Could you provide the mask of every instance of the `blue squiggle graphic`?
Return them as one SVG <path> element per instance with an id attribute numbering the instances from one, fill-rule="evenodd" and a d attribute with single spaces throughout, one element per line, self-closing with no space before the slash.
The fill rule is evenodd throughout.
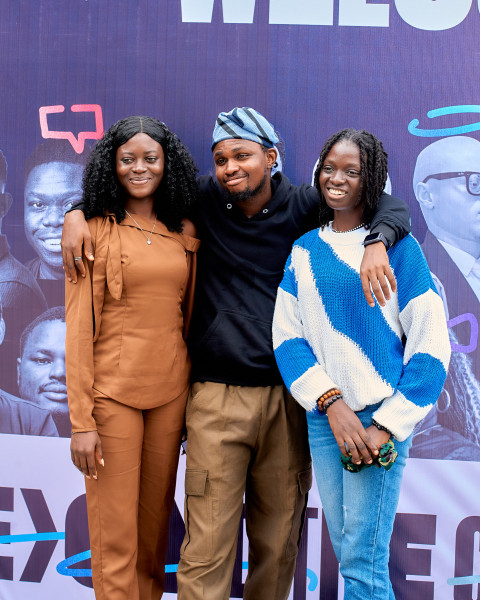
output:
<path id="1" fill-rule="evenodd" d="M 468 133 L 480 130 L 480 122 L 454 127 L 439 129 L 422 129 L 418 128 L 419 123 L 419 119 L 413 119 L 408 126 L 408 131 L 415 136 L 426 137 L 443 137 Z M 444 107 L 427 111 L 427 118 L 433 118 L 446 115 L 468 113 L 480 113 L 480 105 L 459 105 L 457 106 Z"/>
<path id="2" fill-rule="evenodd" d="M 56 568 L 57 572 L 61 575 L 65 576 L 80 577 L 91 577 L 92 573 L 91 569 L 71 569 L 70 566 L 87 559 L 91 557 L 91 551 L 89 550 L 67 558 L 59 563 Z M 176 573 L 178 569 L 178 564 L 172 564 L 168 565 L 165 565 L 165 573 Z"/>
<path id="3" fill-rule="evenodd" d="M 314 571 L 311 570 L 307 568 L 307 576 L 309 579 L 308 589 L 309 591 L 313 591 L 317 588 L 318 584 L 318 578 Z"/>
<path id="4" fill-rule="evenodd" d="M 91 558 L 91 551 L 87 550 L 75 555 L 70 556 L 59 563 L 56 568 L 57 573 L 64 576 L 79 577 L 91 577 L 92 573 L 91 569 L 75 569 L 69 567 L 85 560 Z M 6 535 L 0 536 L 0 543 L 7 544 L 11 543 L 44 541 L 55 540 L 65 540 L 65 532 L 43 532 L 45 533 L 28 534 Z M 311 570 L 307 568 L 307 576 L 309 579 L 308 590 L 313 591 L 318 587 L 318 576 Z M 165 573 L 176 573 L 178 569 L 178 564 L 165 565 Z M 242 561 L 242 570 L 248 570 L 248 561 Z"/>
<path id="5" fill-rule="evenodd" d="M 91 569 L 71 569 L 70 566 L 87 559 L 91 557 L 91 551 L 88 550 L 67 558 L 59 563 L 56 568 L 57 571 L 60 575 L 76 577 L 91 577 L 92 573 Z M 65 532 L 41 532 L 43 533 L 28 534 L 6 535 L 0 536 L 0 544 L 5 544 L 25 542 L 32 542 L 56 540 L 65 540 Z M 176 573 L 178 568 L 178 564 L 165 565 L 165 573 Z"/>
<path id="6" fill-rule="evenodd" d="M 165 573 L 176 573 L 178 569 L 178 564 L 172 564 L 168 565 L 165 565 Z"/>
<path id="7" fill-rule="evenodd" d="M 455 577 L 447 579 L 447 584 L 452 586 L 461 585 L 466 585 L 471 584 L 480 583 L 480 575 L 473 575 L 471 576 Z"/>
<path id="8" fill-rule="evenodd" d="M 47 532 L 45 533 L 26 534 L 10 535 L 6 535 L 0 536 L 0 544 L 14 543 L 21 542 L 42 541 L 57 540 L 61 540 L 65 539 L 65 532 Z"/>
<path id="9" fill-rule="evenodd" d="M 69 557 L 59 563 L 56 568 L 57 571 L 60 575 L 76 577 L 91 577 L 92 573 L 91 569 L 69 569 L 70 566 L 87 559 L 91 557 L 91 552 L 92 551 L 88 550 Z"/>

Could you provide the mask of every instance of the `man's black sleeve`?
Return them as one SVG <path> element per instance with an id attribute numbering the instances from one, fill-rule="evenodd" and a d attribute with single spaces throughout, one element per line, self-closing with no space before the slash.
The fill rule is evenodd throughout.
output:
<path id="1" fill-rule="evenodd" d="M 379 202 L 377 210 L 371 224 L 371 233 L 377 233 L 381 232 L 386 238 L 390 246 L 409 234 L 411 230 L 410 219 L 410 213 L 408 205 L 402 200 L 398 198 L 382 192 Z"/>
<path id="2" fill-rule="evenodd" d="M 82 210 L 80 211 L 84 212 L 84 205 L 83 201 L 80 201 L 72 205 L 72 207 L 68 209 L 65 213 L 66 214 L 74 210 Z"/>

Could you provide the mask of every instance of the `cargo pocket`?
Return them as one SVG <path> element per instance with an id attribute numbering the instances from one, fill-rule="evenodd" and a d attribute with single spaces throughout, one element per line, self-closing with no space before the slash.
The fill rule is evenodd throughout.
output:
<path id="1" fill-rule="evenodd" d="M 291 557 L 297 554 L 304 522 L 308 498 L 308 493 L 312 485 L 312 467 L 310 466 L 309 468 L 297 474 L 297 484 L 295 505 L 295 509 L 293 514 L 292 525 L 286 548 L 286 556 Z"/>
<path id="2" fill-rule="evenodd" d="M 187 469 L 185 475 L 185 538 L 181 548 L 181 556 L 188 560 L 203 563 L 210 561 L 212 557 L 213 546 L 212 500 L 207 470 L 193 469 Z"/>

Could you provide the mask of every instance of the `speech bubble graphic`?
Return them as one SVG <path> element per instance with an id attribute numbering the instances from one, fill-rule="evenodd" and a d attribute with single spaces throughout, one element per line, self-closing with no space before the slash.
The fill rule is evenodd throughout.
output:
<path id="1" fill-rule="evenodd" d="M 479 328 L 477 319 L 473 313 L 464 313 L 447 321 L 447 327 L 452 328 L 460 323 L 468 321 L 471 327 L 470 332 L 470 339 L 468 345 L 462 345 L 452 342 L 451 343 L 451 348 L 453 351 L 467 354 L 473 352 L 477 348 L 478 336 L 478 332 Z"/>
<path id="2" fill-rule="evenodd" d="M 63 105 L 43 106 L 39 108 L 39 117 L 42 137 L 46 139 L 65 139 L 69 141 L 76 153 L 80 154 L 84 151 L 85 140 L 90 139 L 94 140 L 102 138 L 103 132 L 103 119 L 101 106 L 97 104 L 76 104 L 71 106 L 71 112 L 93 112 L 95 116 L 95 131 L 80 131 L 77 139 L 72 131 L 53 131 L 49 130 L 47 116 L 49 114 L 65 112 L 65 108 Z"/>

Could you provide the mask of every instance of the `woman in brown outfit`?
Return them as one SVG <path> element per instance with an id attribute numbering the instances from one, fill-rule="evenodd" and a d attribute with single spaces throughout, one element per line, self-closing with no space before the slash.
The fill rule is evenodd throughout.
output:
<path id="1" fill-rule="evenodd" d="M 129 117 L 118 122 L 108 130 L 93 151 L 85 170 L 83 201 L 95 253 L 94 263 L 84 260 L 86 277 L 66 286 L 66 351 L 68 396 L 72 430 L 71 453 L 74 464 L 85 475 L 94 590 L 97 600 L 159 600 L 163 593 L 169 517 L 173 503 L 180 442 L 184 425 L 184 413 L 189 384 L 190 365 L 185 341 L 194 289 L 196 251 L 199 245 L 193 225 L 184 218 L 196 194 L 196 169 L 191 156 L 175 135 L 163 123 L 148 117 Z"/>

